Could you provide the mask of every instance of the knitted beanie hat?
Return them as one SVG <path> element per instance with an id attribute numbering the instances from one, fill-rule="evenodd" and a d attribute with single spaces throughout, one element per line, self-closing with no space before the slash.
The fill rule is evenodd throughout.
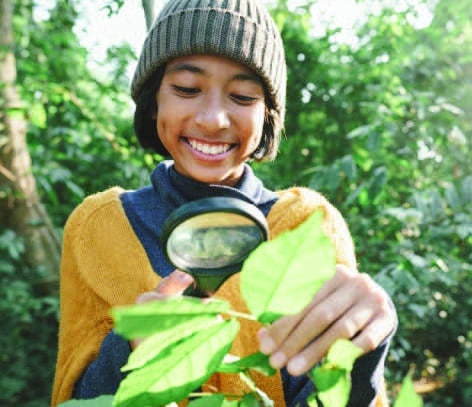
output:
<path id="1" fill-rule="evenodd" d="M 202 54 L 221 55 L 246 65 L 261 77 L 275 109 L 279 113 L 282 124 L 284 119 L 286 90 L 286 65 L 284 51 L 280 33 L 268 12 L 259 0 L 170 0 L 164 7 L 152 26 L 145 40 L 132 81 L 131 88 L 132 98 L 136 101 L 146 81 L 166 62 L 180 56 Z"/>

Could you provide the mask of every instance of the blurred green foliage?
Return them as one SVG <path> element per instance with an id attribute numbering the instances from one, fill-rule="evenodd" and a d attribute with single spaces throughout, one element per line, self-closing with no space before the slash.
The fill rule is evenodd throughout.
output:
<path id="1" fill-rule="evenodd" d="M 410 368 L 417 385 L 438 384 L 439 388 L 424 394 L 425 406 L 465 406 L 472 396 L 472 198 L 472 11 L 468 0 L 422 2 L 436 9 L 430 26 L 417 30 L 411 23 L 413 9 L 394 10 L 386 7 L 370 16 L 356 32 L 357 44 L 352 46 L 337 42 L 337 29 L 315 38 L 310 34 L 309 1 L 290 12 L 284 0 L 274 5 L 273 14 L 283 33 L 289 68 L 289 78 L 286 131 L 276 162 L 253 165 L 268 187 L 276 189 L 296 184 L 309 186 L 322 192 L 341 210 L 349 224 L 357 246 L 359 270 L 371 274 L 388 290 L 397 306 L 400 324 L 389 358 L 387 377 L 392 394 Z M 59 232 L 68 215 L 84 196 L 116 184 L 131 189 L 147 183 L 149 171 L 161 158 L 140 150 L 133 134 L 131 105 L 124 73 L 129 59 L 135 57 L 127 45 L 109 50 L 109 79 L 97 79 L 87 66 L 87 51 L 81 48 L 73 28 L 78 17 L 72 0 L 57 1 L 48 19 L 39 22 L 33 19 L 34 0 L 16 0 L 14 24 L 19 87 L 29 122 L 28 143 L 41 198 Z M 1 406 L 47 406 L 56 350 L 57 298 L 42 289 L 42 270 L 28 270 L 21 261 L 22 241 L 10 231 L 0 229 L 0 307 L 4 324 L 1 353 L 0 402 Z M 387 4 L 380 0 L 363 0 L 364 4 Z"/>

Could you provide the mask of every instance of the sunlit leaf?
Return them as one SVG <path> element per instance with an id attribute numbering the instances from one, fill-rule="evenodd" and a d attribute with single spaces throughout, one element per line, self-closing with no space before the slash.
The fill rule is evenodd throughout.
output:
<path id="1" fill-rule="evenodd" d="M 254 394 L 246 394 L 241 401 L 239 405 L 239 407 L 261 407 L 261 404 L 255 396 Z"/>
<path id="2" fill-rule="evenodd" d="M 114 400 L 114 407 L 129 407 L 151 405 L 165 405 L 174 401 L 179 401 L 187 397 L 189 393 L 201 386 L 217 368 L 230 348 L 233 340 L 239 329 L 239 323 L 235 320 L 228 320 L 223 323 L 202 331 L 176 344 L 170 352 L 166 352 L 163 357 L 131 373 L 122 381 Z"/>
<path id="3" fill-rule="evenodd" d="M 317 367 L 311 373 L 312 380 L 313 380 L 317 389 L 319 398 L 322 402 L 324 407 L 342 407 L 346 406 L 348 401 L 351 387 L 350 375 L 343 369 L 332 367 L 333 368 Z"/>
<path id="4" fill-rule="evenodd" d="M 47 115 L 43 105 L 39 103 L 34 103 L 29 107 L 28 112 L 28 114 L 30 122 L 36 126 L 40 128 L 44 128 L 46 127 Z"/>
<path id="5" fill-rule="evenodd" d="M 319 211 L 311 215 L 308 219 L 295 229 L 280 235 L 274 240 L 261 244 L 249 257 L 245 262 L 241 274 L 241 292 L 250 310 L 261 322 L 271 322 L 284 315 L 297 313 L 311 301 L 314 295 L 322 285 L 334 275 L 335 269 L 335 257 L 333 244 L 322 230 L 322 213 Z"/>
<path id="6" fill-rule="evenodd" d="M 349 132 L 346 136 L 347 139 L 352 139 L 365 136 L 371 133 L 374 129 L 372 125 L 371 124 L 367 124 L 356 128 Z"/>
<path id="7" fill-rule="evenodd" d="M 306 401 L 308 406 L 309 407 L 321 407 L 316 399 L 315 395 L 313 394 L 309 396 Z M 299 407 L 298 405 L 297 407 Z"/>
<path id="8" fill-rule="evenodd" d="M 241 407 L 239 400 L 226 400 L 222 394 L 216 394 L 214 395 L 201 397 L 194 400 L 189 403 L 188 407 Z"/>
<path id="9" fill-rule="evenodd" d="M 336 341 L 331 347 L 325 359 L 322 364 L 316 367 L 310 372 L 310 376 L 314 383 L 318 392 L 317 394 L 324 407 L 343 407 L 348 404 L 351 387 L 351 373 L 355 360 L 361 353 L 360 349 L 349 341 L 341 339 Z"/>
<path id="10" fill-rule="evenodd" d="M 222 320 L 213 315 L 205 315 L 197 316 L 195 315 L 184 321 L 163 331 L 161 331 L 145 339 L 131 354 L 126 365 L 122 367 L 121 371 L 129 371 L 143 366 L 154 359 L 161 352 L 183 339 L 197 332 L 223 322 Z"/>
<path id="11" fill-rule="evenodd" d="M 351 340 L 339 339 L 330 348 L 326 357 L 326 360 L 337 367 L 344 369 L 348 372 L 351 372 L 355 361 L 359 356 L 362 352 L 360 348 L 352 343 Z"/>
<path id="12" fill-rule="evenodd" d="M 423 407 L 423 402 L 420 396 L 416 392 L 412 381 L 410 376 L 408 374 L 403 381 L 402 386 L 399 393 L 397 398 L 394 404 L 394 407 Z"/>
<path id="13" fill-rule="evenodd" d="M 269 356 L 258 352 L 230 363 L 225 363 L 218 367 L 218 372 L 227 373 L 238 373 L 249 369 L 253 369 L 268 376 L 270 376 L 276 373 L 276 371 L 269 363 Z"/>
<path id="14" fill-rule="evenodd" d="M 188 405 L 188 407 L 222 407 L 225 400 L 223 395 L 221 394 L 217 394 L 210 396 L 200 397 L 196 399 L 191 401 Z"/>
<path id="15" fill-rule="evenodd" d="M 143 304 L 113 308 L 112 313 L 115 324 L 115 331 L 126 338 L 148 337 L 157 332 L 165 331 L 187 321 L 192 317 L 204 315 L 210 316 L 214 316 L 227 311 L 230 307 L 229 303 L 217 300 L 203 301 L 199 299 L 187 297 L 177 297 L 163 301 L 154 301 Z"/>

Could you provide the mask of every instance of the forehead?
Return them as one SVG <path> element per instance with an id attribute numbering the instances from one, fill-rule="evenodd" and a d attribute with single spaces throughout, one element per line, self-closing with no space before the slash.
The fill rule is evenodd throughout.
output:
<path id="1" fill-rule="evenodd" d="M 166 64 L 165 74 L 169 74 L 181 72 L 190 72 L 204 76 L 212 76 L 227 77 L 236 80 L 246 80 L 255 82 L 261 85 L 263 83 L 260 77 L 245 65 L 226 57 L 209 55 L 193 55 L 189 56 L 184 56 L 176 58 Z"/>

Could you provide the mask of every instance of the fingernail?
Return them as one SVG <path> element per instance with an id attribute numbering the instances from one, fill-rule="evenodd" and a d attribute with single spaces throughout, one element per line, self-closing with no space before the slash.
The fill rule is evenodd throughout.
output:
<path id="1" fill-rule="evenodd" d="M 292 358 L 287 365 L 287 369 L 291 375 L 296 375 L 294 376 L 303 374 L 306 369 L 307 364 L 305 358 L 302 356 L 297 356 L 293 358 Z"/>
<path id="2" fill-rule="evenodd" d="M 184 283 L 188 283 L 192 281 L 192 278 L 188 273 L 184 272 L 180 272 L 176 274 L 177 279 L 182 282 Z"/>
<path id="3" fill-rule="evenodd" d="M 260 351 L 265 354 L 269 354 L 275 350 L 275 343 L 272 338 L 268 335 L 267 330 L 258 333 Z"/>
<path id="4" fill-rule="evenodd" d="M 285 365 L 286 361 L 286 357 L 284 353 L 280 351 L 278 351 L 270 357 L 270 363 L 272 366 L 273 367 L 277 369 L 282 367 Z"/>

